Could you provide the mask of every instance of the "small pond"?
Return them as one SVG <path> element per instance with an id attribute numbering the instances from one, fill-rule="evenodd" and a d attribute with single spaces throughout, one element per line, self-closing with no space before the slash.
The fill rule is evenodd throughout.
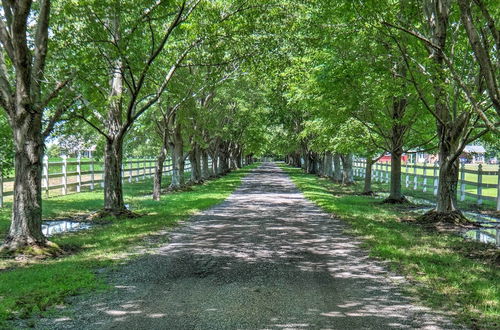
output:
<path id="1" fill-rule="evenodd" d="M 476 240 L 483 243 L 490 243 L 495 244 L 500 248 L 500 219 L 474 212 L 466 211 L 464 214 L 468 219 L 481 224 L 481 228 L 467 230 L 461 234 L 467 239 Z M 431 210 L 435 204 L 433 201 L 420 198 L 416 198 L 411 196 L 406 196 L 410 202 L 421 207 L 417 208 L 411 211 L 419 214 L 423 214 Z M 376 198 L 383 199 L 388 197 L 389 193 L 378 193 Z"/>
<path id="2" fill-rule="evenodd" d="M 75 221 L 69 220 L 56 220 L 52 221 L 42 221 L 42 231 L 45 236 L 49 237 L 55 234 L 63 233 L 68 232 L 73 232 L 87 229 L 91 228 L 91 224 L 84 222 Z"/>

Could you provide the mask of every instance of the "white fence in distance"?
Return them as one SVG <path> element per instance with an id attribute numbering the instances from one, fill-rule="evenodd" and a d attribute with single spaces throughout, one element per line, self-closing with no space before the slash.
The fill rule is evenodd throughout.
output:
<path id="1" fill-rule="evenodd" d="M 43 161 L 42 184 L 42 188 L 44 193 L 44 197 L 48 197 L 52 195 L 65 195 L 69 193 L 77 193 L 86 189 L 92 191 L 98 186 L 104 187 L 104 165 L 103 161 L 97 161 L 93 159 L 83 160 L 79 159 L 68 161 L 67 157 L 63 156 L 61 161 L 50 161 L 45 156 Z M 122 167 L 122 181 L 132 182 L 151 178 L 154 174 L 156 160 L 151 157 L 146 159 L 129 159 L 124 161 Z M 0 209 L 4 204 L 4 198 L 13 195 L 14 177 L 3 178 L 0 173 Z M 163 175 L 169 175 L 172 170 L 171 159 L 167 159 L 164 164 Z M 185 172 L 190 172 L 191 169 L 189 161 L 186 161 Z"/>
<path id="2" fill-rule="evenodd" d="M 500 167 L 496 170 L 492 171 L 483 169 L 483 165 L 479 163 L 477 170 L 473 169 L 466 169 L 465 164 L 461 164 L 460 169 L 457 197 L 461 201 L 465 200 L 466 196 L 475 199 L 477 204 L 480 205 L 486 200 L 491 201 L 496 203 L 496 210 L 500 212 Z M 407 162 L 402 165 L 402 177 L 403 183 L 406 187 L 415 190 L 421 189 L 423 192 L 432 191 L 436 196 L 439 179 L 439 168 L 437 163 L 431 164 L 427 163 L 419 164 L 411 164 Z M 372 174 L 372 181 L 380 183 L 390 183 L 390 162 L 378 162 L 373 165 Z M 364 179 L 366 162 L 365 160 L 355 160 L 353 166 L 354 176 Z"/>

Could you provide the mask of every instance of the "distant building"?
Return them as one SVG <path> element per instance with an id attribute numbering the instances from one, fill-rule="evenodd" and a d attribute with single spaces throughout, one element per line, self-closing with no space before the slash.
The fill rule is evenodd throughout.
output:
<path id="1" fill-rule="evenodd" d="M 486 151 L 484 147 L 479 145 L 467 145 L 460 156 L 460 161 L 464 163 L 470 163 L 474 164 L 481 163 L 485 163 L 485 157 Z"/>
<path id="2" fill-rule="evenodd" d="M 386 153 L 385 155 L 380 158 L 378 162 L 384 163 L 388 162 L 391 162 L 391 157 L 390 153 Z M 408 155 L 402 155 L 401 158 L 402 162 L 406 163 L 408 159 Z"/>

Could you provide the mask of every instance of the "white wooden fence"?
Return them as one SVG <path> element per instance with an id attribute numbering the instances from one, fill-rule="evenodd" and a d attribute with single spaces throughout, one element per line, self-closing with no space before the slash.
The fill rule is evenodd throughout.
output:
<path id="1" fill-rule="evenodd" d="M 78 158 L 75 160 L 68 161 L 67 157 L 63 156 L 61 161 L 50 162 L 46 156 L 43 161 L 42 186 L 45 198 L 54 195 L 65 195 L 69 193 L 77 193 L 83 190 L 88 190 L 93 191 L 97 186 L 104 187 L 104 165 L 102 161 L 97 161 L 93 159 L 82 160 Z M 154 174 L 155 164 L 156 160 L 152 158 L 144 159 L 129 159 L 124 161 L 122 167 L 122 181 L 132 182 L 151 178 Z M 13 192 L 14 178 L 3 178 L 0 173 L 0 207 L 3 207 L 5 197 L 12 196 Z M 164 163 L 163 174 L 167 175 L 171 173 L 172 167 L 170 159 L 167 159 Z M 189 161 L 186 160 L 185 171 L 190 173 L 191 167 Z"/>
<path id="2" fill-rule="evenodd" d="M 500 167 L 494 171 L 488 171 L 483 169 L 483 165 L 479 164 L 477 170 L 473 169 L 467 169 L 463 163 L 460 168 L 459 183 L 457 196 L 461 201 L 465 200 L 466 196 L 475 199 L 477 204 L 480 205 L 486 200 L 496 203 L 496 210 L 500 210 Z M 432 191 L 434 195 L 437 195 L 439 168 L 437 163 L 431 164 L 426 163 L 420 164 L 414 164 L 406 163 L 402 165 L 402 178 L 404 185 L 408 188 L 415 190 L 421 189 L 424 192 Z M 390 179 L 390 162 L 378 162 L 373 165 L 372 174 L 372 178 L 374 182 L 385 183 L 389 183 Z M 366 161 L 364 160 L 355 160 L 353 166 L 354 176 L 360 178 L 364 178 Z"/>

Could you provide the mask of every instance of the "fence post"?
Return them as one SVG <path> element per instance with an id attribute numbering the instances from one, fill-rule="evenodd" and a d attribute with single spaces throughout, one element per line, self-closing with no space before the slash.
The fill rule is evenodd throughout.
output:
<path id="1" fill-rule="evenodd" d="M 3 169 L 0 165 L 0 208 L 3 208 Z"/>
<path id="2" fill-rule="evenodd" d="M 62 175 L 63 173 L 62 182 L 62 194 L 65 195 L 67 194 L 67 157 L 68 156 L 64 155 L 62 157 L 63 162 L 62 167 Z"/>
<path id="3" fill-rule="evenodd" d="M 499 167 L 497 175 L 498 182 L 497 185 L 497 199 L 496 210 L 499 211 L 500 211 L 500 164 Z M 499 232 L 499 230 L 498 229 L 497 232 L 497 236 Z M 500 246 L 500 243 L 499 244 Z"/>
<path id="4" fill-rule="evenodd" d="M 94 189 L 94 179 L 95 181 L 94 172 L 94 160 L 92 157 L 90 160 L 90 167 L 91 183 L 90 188 L 92 192 Z"/>
<path id="5" fill-rule="evenodd" d="M 82 184 L 81 175 L 81 157 L 82 156 L 78 155 L 77 160 L 77 192 L 81 192 L 81 182 Z"/>
<path id="6" fill-rule="evenodd" d="M 465 179 L 465 164 L 463 163 L 461 164 L 460 175 L 460 183 L 461 181 L 460 188 L 460 201 L 464 201 L 465 199 L 465 186 L 466 188 Z"/>
<path id="7" fill-rule="evenodd" d="M 424 160 L 423 167 L 423 192 L 426 192 L 427 190 L 427 160 Z"/>
<path id="8" fill-rule="evenodd" d="M 128 182 L 131 183 L 132 181 L 132 175 L 133 177 L 132 168 L 132 163 L 130 162 L 126 163 L 125 163 L 129 168 L 129 175 Z"/>
<path id="9" fill-rule="evenodd" d="M 137 182 L 139 181 L 140 171 L 140 161 L 138 160 L 135 161 L 136 170 L 136 174 L 135 181 Z"/>
<path id="10" fill-rule="evenodd" d="M 417 168 L 417 164 L 416 162 L 413 164 L 414 170 L 414 188 L 412 189 L 417 190 L 418 186 Z"/>
<path id="11" fill-rule="evenodd" d="M 439 177 L 438 174 L 438 165 L 435 161 L 434 163 L 433 175 L 433 179 L 434 193 L 433 191 L 434 196 L 437 196 L 438 190 Z"/>
<path id="12" fill-rule="evenodd" d="M 105 160 L 103 160 L 103 162 L 101 164 L 101 171 L 99 172 L 103 172 L 101 174 L 101 178 L 100 182 L 101 188 L 104 188 L 106 183 L 105 182 L 106 175 L 105 170 Z"/>
<path id="13" fill-rule="evenodd" d="M 410 184 L 409 175 L 409 170 L 408 166 L 409 160 L 408 158 L 406 161 L 405 167 L 405 171 L 406 175 L 405 178 L 405 182 L 406 188 L 408 188 Z"/>
<path id="14" fill-rule="evenodd" d="M 388 160 L 385 164 L 385 183 L 389 183 L 390 179 L 389 178 L 390 174 L 389 167 L 389 162 Z"/>
<path id="15" fill-rule="evenodd" d="M 121 176 L 120 174 L 122 184 L 124 183 L 125 177 L 124 179 L 125 171 L 125 167 L 124 167 L 125 165 L 123 161 L 122 160 L 121 169 L 121 174 L 120 172 Z"/>
<path id="16" fill-rule="evenodd" d="M 480 205 L 483 203 L 482 196 L 482 181 L 483 173 L 482 164 L 479 164 L 478 169 L 478 173 L 477 192 L 477 204 Z"/>
<path id="17" fill-rule="evenodd" d="M 143 163 L 143 180 L 147 179 L 146 178 L 146 161 L 144 158 Z"/>
<path id="18" fill-rule="evenodd" d="M 49 197 L 49 164 L 48 159 L 49 159 L 47 155 L 44 155 L 43 160 L 43 174 L 45 185 L 45 189 L 46 197 Z"/>

